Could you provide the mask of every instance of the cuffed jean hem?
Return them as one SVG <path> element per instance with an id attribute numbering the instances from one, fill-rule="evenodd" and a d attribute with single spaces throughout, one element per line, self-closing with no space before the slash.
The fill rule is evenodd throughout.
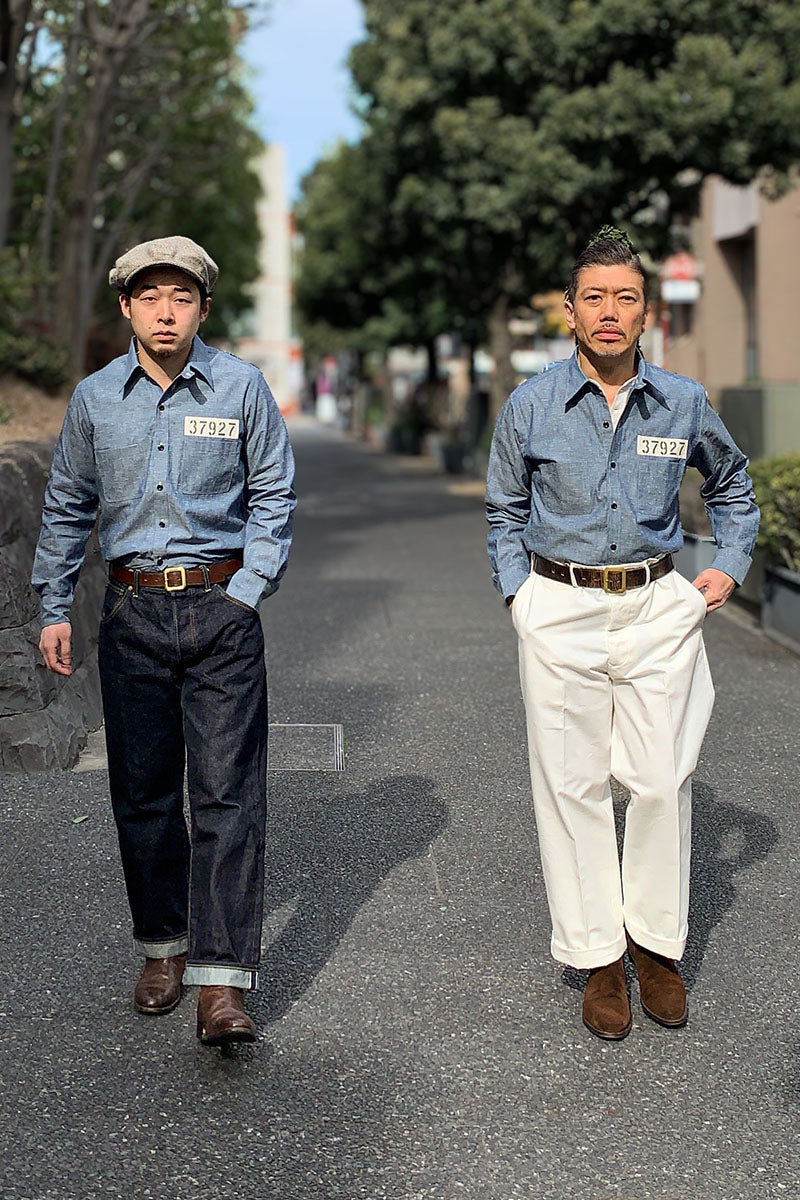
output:
<path id="1" fill-rule="evenodd" d="M 611 964 L 619 959 L 625 953 L 627 946 L 626 937 L 624 931 L 617 940 L 605 946 L 578 950 L 572 950 L 559 945 L 553 940 L 551 944 L 551 953 L 553 957 L 557 961 L 577 969 L 593 969 Z"/>
<path id="2" fill-rule="evenodd" d="M 633 941 L 638 945 L 652 952 L 673 960 L 680 960 L 684 954 L 687 937 L 676 939 L 667 939 L 653 935 L 640 927 L 636 927 L 626 920 L 626 928 Z"/>
<path id="3" fill-rule="evenodd" d="M 258 986 L 258 971 L 249 969 L 195 964 L 188 964 L 184 973 L 183 980 L 184 985 L 215 986 L 226 986 L 238 988 L 245 990 L 256 990 Z"/>
<path id="4" fill-rule="evenodd" d="M 161 941 L 144 941 L 140 939 L 134 939 L 135 948 L 149 958 L 165 958 L 188 953 L 188 934 L 177 938 Z"/>

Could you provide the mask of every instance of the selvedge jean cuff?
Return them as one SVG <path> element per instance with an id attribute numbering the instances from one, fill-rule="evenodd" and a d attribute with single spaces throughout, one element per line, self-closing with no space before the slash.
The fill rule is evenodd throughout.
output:
<path id="1" fill-rule="evenodd" d="M 183 978 L 183 984 L 191 986 L 226 986 L 238 988 L 245 990 L 256 990 L 258 986 L 258 971 L 239 968 L 188 964 L 185 970 Z"/>
<path id="2" fill-rule="evenodd" d="M 172 939 L 157 941 L 149 941 L 138 939 L 134 939 L 135 948 L 148 958 L 166 958 L 188 953 L 188 933 L 186 935 Z"/>

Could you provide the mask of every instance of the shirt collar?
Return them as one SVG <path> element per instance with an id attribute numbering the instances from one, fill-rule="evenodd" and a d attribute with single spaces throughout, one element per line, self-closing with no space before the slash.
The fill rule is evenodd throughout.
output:
<path id="1" fill-rule="evenodd" d="M 597 389 L 597 384 L 587 378 L 579 364 L 576 350 L 566 363 L 565 394 L 565 411 L 572 407 L 589 391 Z M 651 395 L 663 407 L 670 408 L 668 398 L 655 382 L 652 365 L 647 362 L 641 352 L 637 351 L 636 365 L 637 367 L 636 380 L 631 390 L 631 396 L 639 393 L 644 404 L 644 393 Z"/>
<path id="2" fill-rule="evenodd" d="M 211 367 L 211 357 L 208 347 L 195 335 L 185 367 L 178 377 L 188 379 L 194 376 L 200 376 L 213 390 L 214 384 Z M 133 336 L 126 356 L 123 383 L 123 393 L 135 379 L 144 372 L 137 355 L 136 340 Z"/>

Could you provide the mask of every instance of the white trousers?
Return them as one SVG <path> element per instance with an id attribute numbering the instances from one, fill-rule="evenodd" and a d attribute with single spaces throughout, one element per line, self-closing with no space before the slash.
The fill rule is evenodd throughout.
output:
<path id="1" fill-rule="evenodd" d="M 519 638 L 521 684 L 526 711 L 533 798 L 545 882 L 553 929 L 551 948 L 554 958 L 579 969 L 606 965 L 625 953 L 625 929 L 641 945 L 676 960 L 683 955 L 687 934 L 690 859 L 691 781 L 713 704 L 714 692 L 702 638 L 706 604 L 700 592 L 674 570 L 659 580 L 621 595 L 563 584 L 532 573 L 515 596 L 511 616 Z M 630 790 L 620 871 L 610 784 L 611 775 Z"/>

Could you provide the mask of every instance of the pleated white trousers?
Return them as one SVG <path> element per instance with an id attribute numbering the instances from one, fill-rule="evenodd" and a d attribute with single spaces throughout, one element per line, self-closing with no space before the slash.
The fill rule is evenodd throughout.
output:
<path id="1" fill-rule="evenodd" d="M 687 935 L 690 860 L 691 780 L 713 705 L 714 693 L 702 637 L 706 601 L 690 583 L 674 571 L 661 579 L 621 595 L 566 585 L 532 573 L 515 597 L 511 616 L 519 638 L 520 675 L 526 712 L 534 810 L 553 930 L 551 948 L 554 958 L 579 969 L 610 964 L 626 950 L 625 929 L 641 945 L 674 959 L 682 957 Z M 610 784 L 611 775 L 630 790 L 620 870 Z"/>

